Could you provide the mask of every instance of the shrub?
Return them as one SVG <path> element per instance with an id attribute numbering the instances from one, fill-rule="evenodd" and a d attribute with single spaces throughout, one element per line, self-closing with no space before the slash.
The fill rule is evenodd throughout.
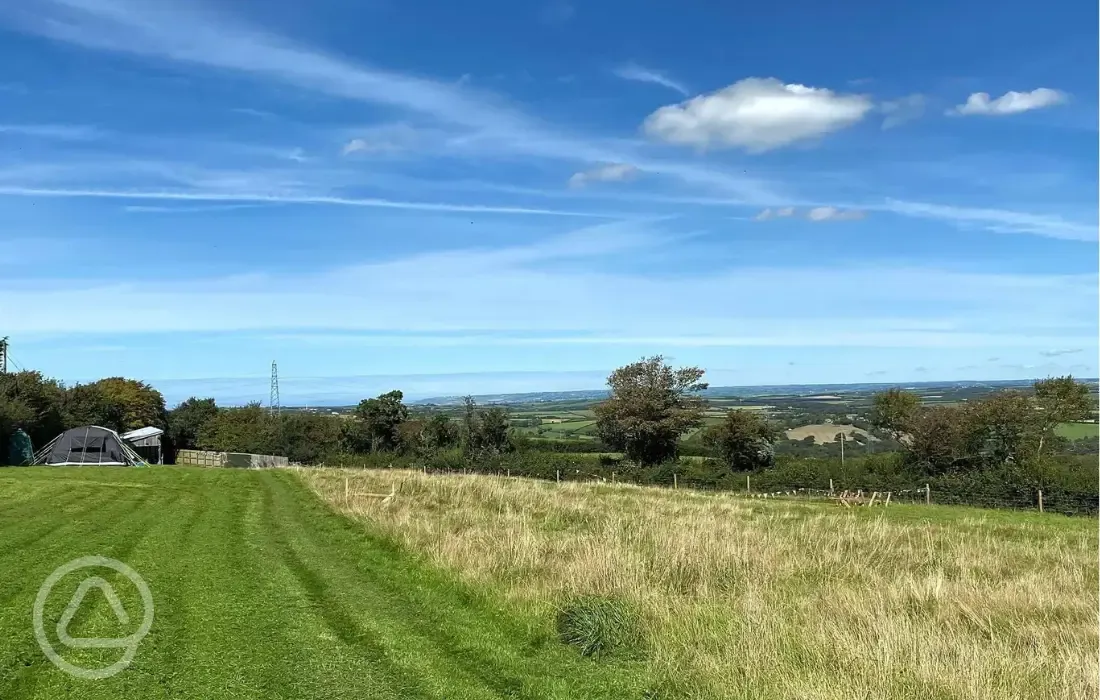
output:
<path id="1" fill-rule="evenodd" d="M 612 655 L 633 656 L 642 653 L 644 637 L 636 610 L 624 600 L 597 596 L 584 596 L 573 599 L 557 610 L 555 624 L 560 641 L 578 649 L 583 656 L 601 658 Z"/>

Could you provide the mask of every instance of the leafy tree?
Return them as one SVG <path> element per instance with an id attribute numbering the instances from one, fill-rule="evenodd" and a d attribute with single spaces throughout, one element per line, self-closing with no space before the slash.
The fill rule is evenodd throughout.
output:
<path id="1" fill-rule="evenodd" d="M 1089 419 L 1096 407 L 1092 399 L 1090 390 L 1088 386 L 1075 380 L 1071 375 L 1061 377 L 1039 380 L 1034 383 L 1034 395 L 1039 414 L 1038 419 L 1041 430 L 1036 456 L 1041 456 L 1044 442 L 1050 439 L 1056 426 L 1060 423 L 1078 421 Z"/>
<path id="2" fill-rule="evenodd" d="M 408 409 L 403 403 L 403 393 L 397 389 L 380 395 L 376 398 L 366 399 L 360 402 L 354 413 L 353 422 L 345 432 L 345 438 L 353 451 L 365 452 L 396 451 L 401 447 L 400 425 L 408 420 Z"/>
<path id="3" fill-rule="evenodd" d="M 125 431 L 125 408 L 120 404 L 113 401 L 98 383 L 78 384 L 66 389 L 63 396 L 63 415 L 67 427 L 94 425 L 105 427 L 117 431 Z"/>
<path id="4" fill-rule="evenodd" d="M 910 462 L 920 467 L 927 474 L 943 474 L 965 465 L 967 458 L 966 446 L 968 438 L 965 416 L 961 408 L 953 406 L 932 406 L 922 408 L 906 421 L 907 437 L 905 444 L 906 455 Z"/>
<path id="5" fill-rule="evenodd" d="M 1003 391 L 989 397 L 968 403 L 963 411 L 963 424 L 967 437 L 964 453 L 968 456 L 977 456 L 982 467 L 998 467 L 1010 464 L 1023 464 L 1037 455 L 1042 432 L 1040 417 L 1033 397 L 1018 391 Z"/>
<path id="6" fill-rule="evenodd" d="M 199 449 L 218 451 L 263 454 L 278 454 L 281 450 L 282 444 L 279 435 L 279 427 L 274 418 L 259 402 L 252 402 L 244 407 L 221 409 L 200 428 L 197 442 Z"/>
<path id="7" fill-rule="evenodd" d="M 624 453 L 627 458 L 643 466 L 658 464 L 676 458 L 679 436 L 702 425 L 703 400 L 695 394 L 707 388 L 707 383 L 700 381 L 705 371 L 697 367 L 674 369 L 665 362 L 663 356 L 653 356 L 617 369 L 608 377 L 611 397 L 595 407 L 597 436 L 607 445 Z"/>
<path id="8" fill-rule="evenodd" d="M 216 417 L 218 410 L 214 398 L 199 399 L 191 396 L 169 412 L 167 418 L 169 439 L 176 449 L 196 449 L 198 442 L 198 437 L 202 429 L 208 422 Z"/>
<path id="9" fill-rule="evenodd" d="M 703 434 L 703 443 L 714 452 L 717 457 L 733 471 L 744 471 L 768 467 L 774 464 L 774 443 L 779 439 L 780 433 L 778 429 L 756 412 L 735 409 L 727 412 L 722 423 L 710 427 Z"/>
<path id="10" fill-rule="evenodd" d="M 431 453 L 453 447 L 459 444 L 461 438 L 459 428 L 446 414 L 436 413 L 423 423 L 419 435 L 418 449 L 426 453 Z"/>
<path id="11" fill-rule="evenodd" d="M 27 432 L 36 449 L 61 433 L 66 428 L 62 408 L 64 387 L 55 380 L 46 378 L 38 371 L 20 371 L 22 372 L 0 374 L 0 441 L 17 428 L 21 428 Z"/>
<path id="12" fill-rule="evenodd" d="M 871 424 L 875 427 L 888 432 L 896 441 L 900 441 L 902 435 L 908 431 L 907 425 L 915 416 L 921 405 L 920 397 L 914 393 L 897 388 L 892 388 L 886 391 L 877 393 L 873 396 L 871 415 Z"/>
<path id="13" fill-rule="evenodd" d="M 465 396 L 464 401 L 463 432 L 464 450 L 468 457 L 477 459 L 509 452 L 512 448 L 508 414 L 501 406 L 478 411 L 475 400 L 470 396 Z"/>
<path id="14" fill-rule="evenodd" d="M 317 464 L 333 453 L 339 444 L 341 420 L 326 414 L 307 412 L 282 413 L 278 438 L 280 445 L 274 453 L 286 456 L 290 461 L 305 464 Z"/>
<path id="15" fill-rule="evenodd" d="M 102 392 L 107 404 L 118 407 L 122 413 L 119 429 L 128 430 L 149 426 L 153 426 L 163 428 L 167 427 L 165 402 L 161 393 L 145 382 L 119 377 L 112 377 L 99 380 L 93 384 Z"/>

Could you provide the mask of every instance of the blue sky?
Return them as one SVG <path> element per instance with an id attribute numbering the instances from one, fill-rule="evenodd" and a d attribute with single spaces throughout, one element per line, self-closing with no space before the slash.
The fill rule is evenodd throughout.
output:
<path id="1" fill-rule="evenodd" d="M 706 368 L 713 385 L 1026 378 L 1062 373 L 1097 375 L 1097 10 L 1086 3 L 955 0 L 883 7 L 869 2 L 662 5 L 615 2 L 155 2 L 143 0 L 29 0 L 0 7 L 0 329 L 12 338 L 15 362 L 73 382 L 120 374 L 154 382 L 174 401 L 196 392 L 231 401 L 266 398 L 269 362 L 280 362 L 284 403 L 345 402 L 397 386 L 412 395 L 594 388 L 612 368 L 655 352 Z"/>

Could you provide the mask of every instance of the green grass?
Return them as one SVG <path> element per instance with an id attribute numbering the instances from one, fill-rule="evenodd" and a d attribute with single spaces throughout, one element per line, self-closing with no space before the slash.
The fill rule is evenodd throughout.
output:
<path id="1" fill-rule="evenodd" d="M 0 472 L 0 698 L 140 699 L 173 698 L 346 698 L 350 699 L 443 698 L 642 698 L 643 687 L 637 661 L 594 661 L 557 641 L 552 619 L 536 618 L 414 558 L 385 537 L 334 512 L 305 489 L 292 471 L 159 468 L 22 468 Z M 78 680 L 53 667 L 36 643 L 30 613 L 39 586 L 57 566 L 87 554 L 119 558 L 146 580 L 155 602 L 155 621 L 130 667 L 108 680 Z M 89 595 L 70 628 L 74 636 L 123 636 L 133 629 L 122 629 L 102 595 Z M 83 576 L 75 573 L 59 582 L 46 606 L 46 629 L 51 631 Z M 105 667 L 121 656 L 121 649 L 69 651 L 50 636 L 69 661 Z M 94 571 L 112 583 L 130 614 L 141 616 L 137 591 L 124 579 L 101 569 Z"/>
<path id="2" fill-rule="evenodd" d="M 1100 434 L 1100 426 L 1096 423 L 1060 423 L 1054 431 L 1060 436 L 1072 440 L 1087 438 L 1097 438 Z"/>

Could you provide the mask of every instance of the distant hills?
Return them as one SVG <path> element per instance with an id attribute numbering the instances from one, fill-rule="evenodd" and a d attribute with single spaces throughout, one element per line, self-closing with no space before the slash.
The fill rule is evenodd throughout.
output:
<path id="1" fill-rule="evenodd" d="M 780 397 L 811 396 L 819 394 L 844 394 L 873 392 L 884 388 L 900 386 L 913 389 L 1011 388 L 1032 386 L 1030 380 L 999 380 L 995 381 L 937 381 L 904 383 L 813 384 L 797 385 L 771 385 L 724 387 L 712 387 L 702 393 L 703 396 L 715 398 L 732 397 Z M 472 397 L 480 404 L 523 404 L 574 401 L 595 401 L 608 397 L 608 392 L 604 389 L 571 391 L 513 393 L 476 395 Z M 463 401 L 463 396 L 442 396 L 410 401 L 411 405 L 426 405 L 445 406 L 460 405 Z M 1098 379 L 1079 379 L 1088 383 L 1096 384 Z"/>

